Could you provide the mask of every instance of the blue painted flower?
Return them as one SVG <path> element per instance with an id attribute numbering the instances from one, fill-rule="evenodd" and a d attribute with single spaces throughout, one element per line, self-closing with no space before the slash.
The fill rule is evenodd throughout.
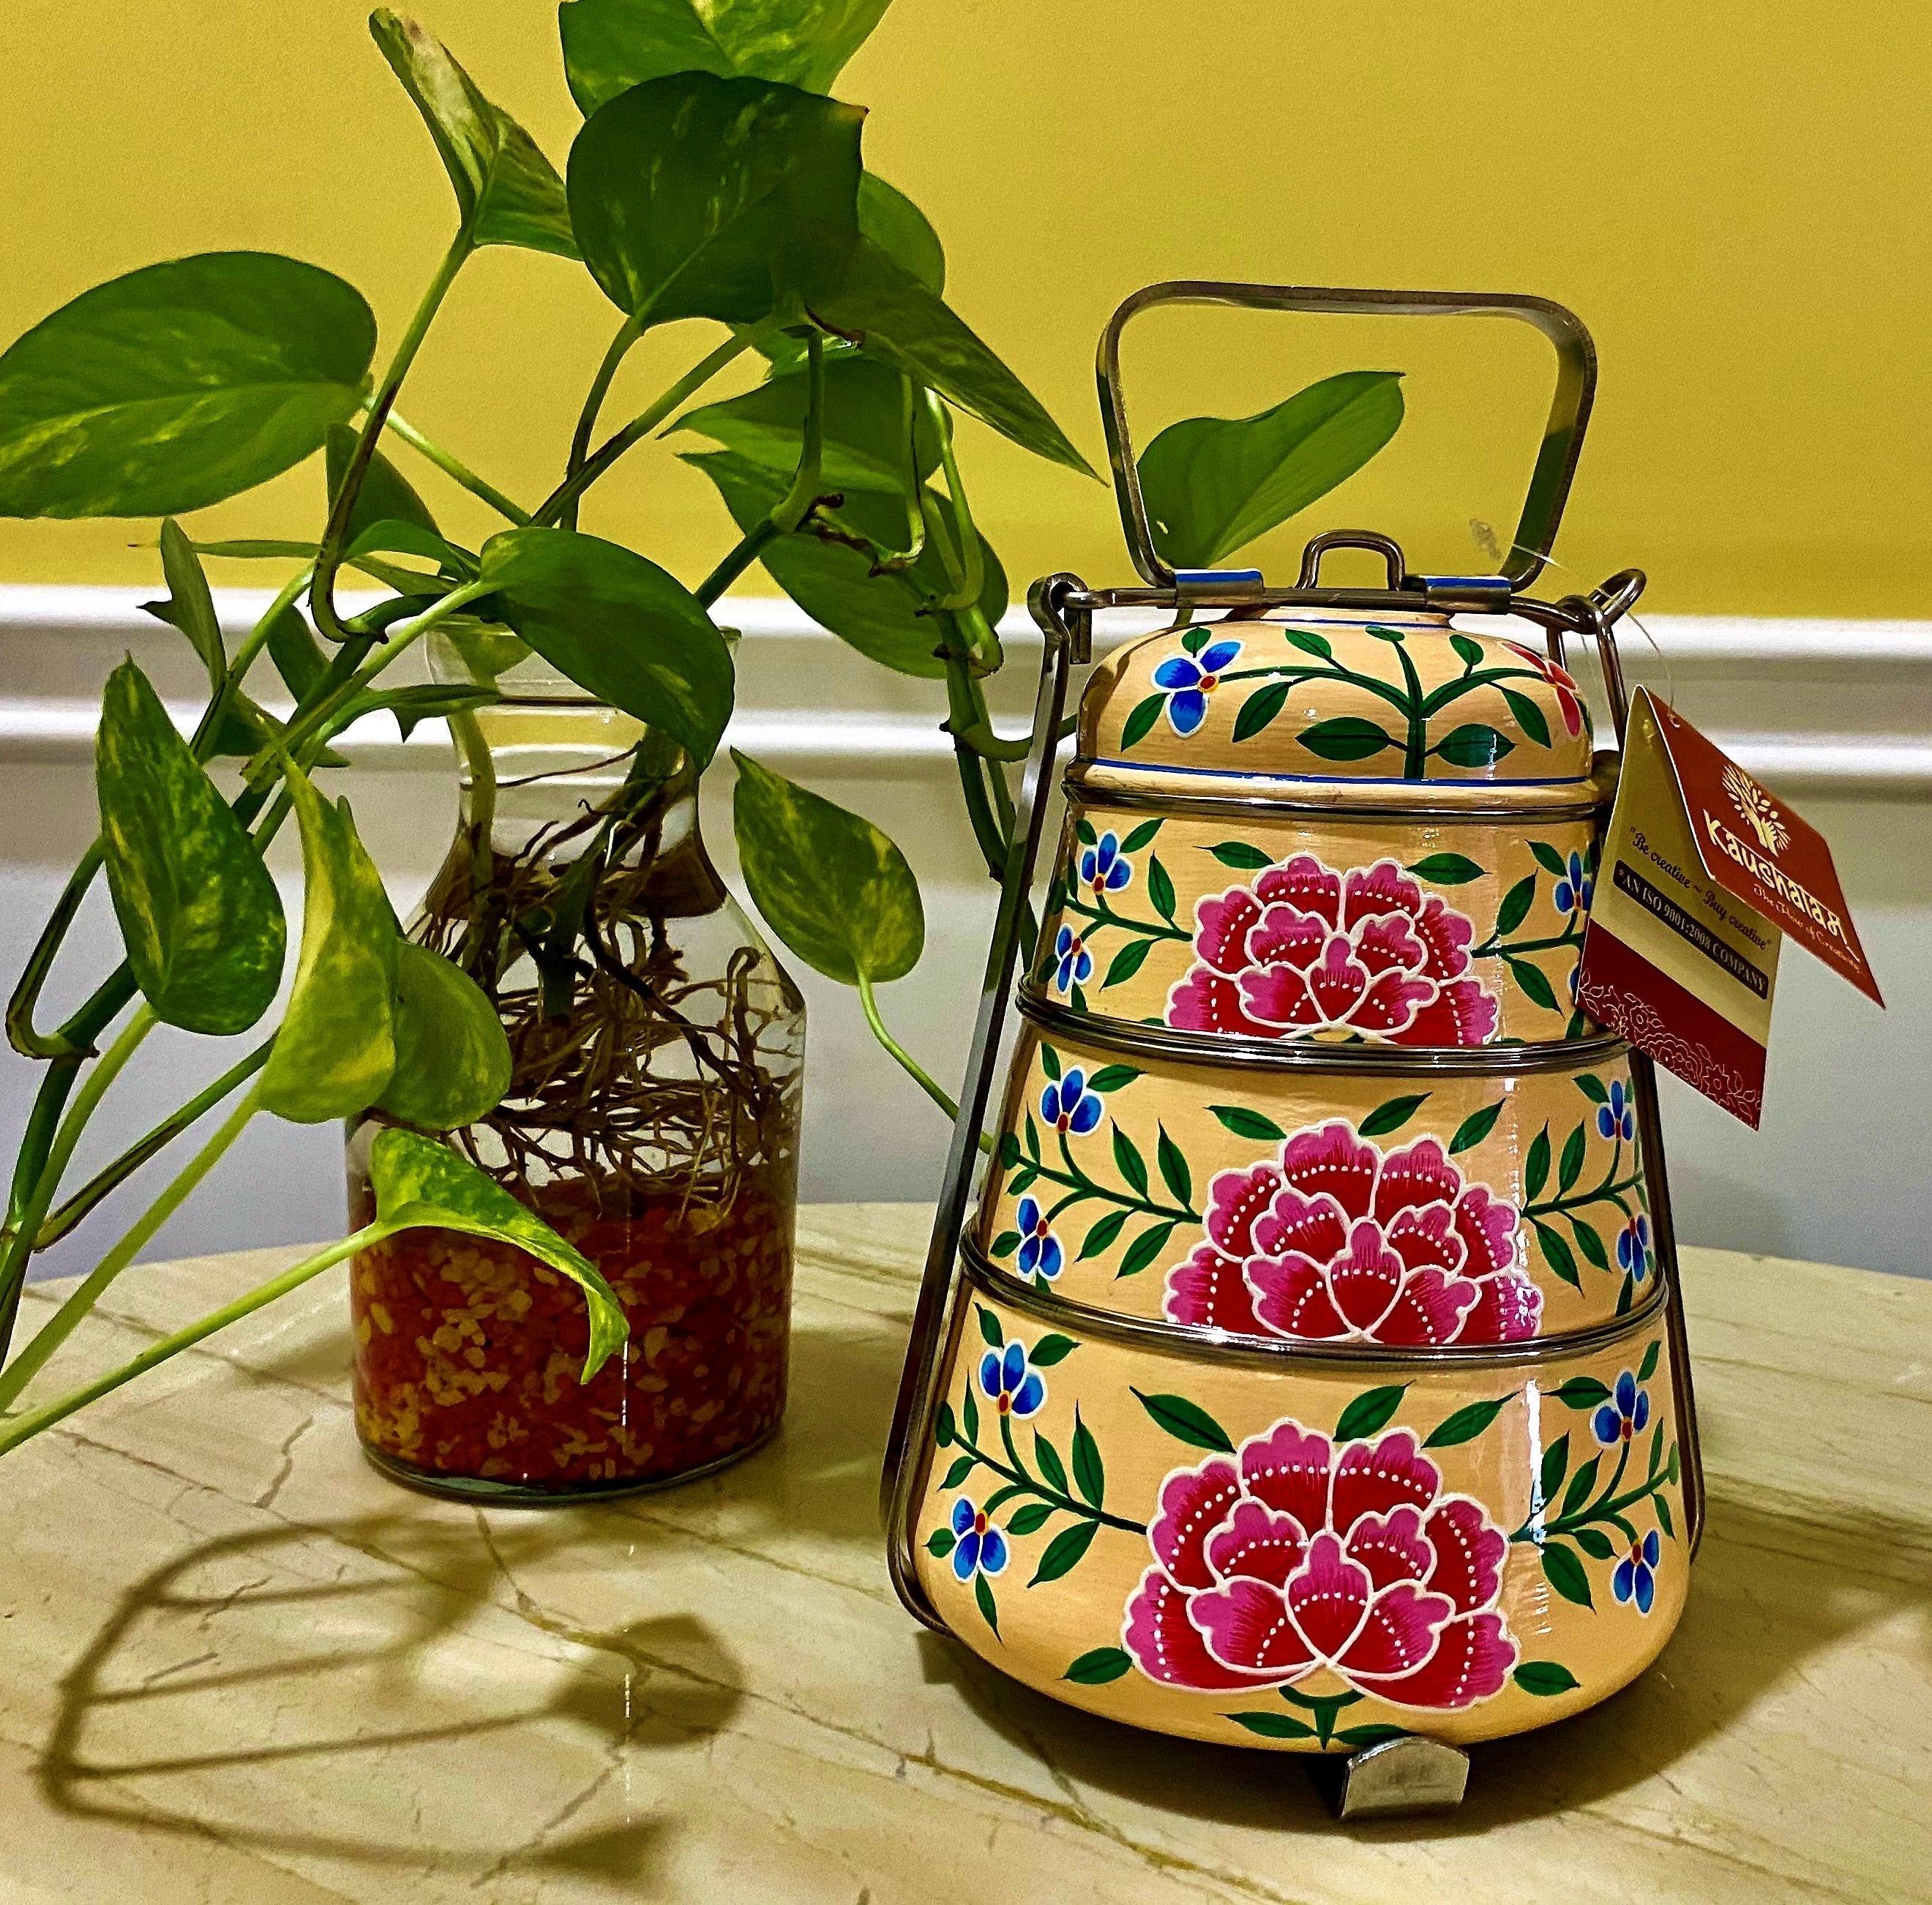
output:
<path id="1" fill-rule="evenodd" d="M 1222 640 L 1211 644 L 1197 657 L 1174 656 L 1160 663 L 1152 676 L 1155 686 L 1166 694 L 1166 712 L 1172 728 L 1183 737 L 1195 732 L 1205 719 L 1208 694 L 1217 686 L 1220 676 L 1240 654 L 1242 645 L 1238 640 Z"/>
<path id="2" fill-rule="evenodd" d="M 956 1577 L 962 1584 L 972 1580 L 976 1574 L 995 1576 L 1004 1570 L 1009 1558 L 1008 1546 L 1003 1532 L 992 1525 L 986 1512 L 963 1496 L 956 1502 L 951 1516 L 951 1526 L 956 1538 L 950 1559 Z"/>
<path id="3" fill-rule="evenodd" d="M 989 1348 L 982 1356 L 979 1372 L 980 1387 L 999 1414 L 1024 1418 L 1037 1413 L 1046 1398 L 1045 1379 L 1030 1365 L 1024 1347 L 1018 1340 L 1006 1343 L 1003 1352 Z"/>
<path id="4" fill-rule="evenodd" d="M 1558 912 L 1568 916 L 1588 909 L 1594 892 L 1594 879 L 1586 873 L 1580 854 L 1573 851 L 1568 856 L 1566 874 L 1556 882 L 1553 893 L 1553 902 Z"/>
<path id="5" fill-rule="evenodd" d="M 1600 1136 L 1606 1138 L 1620 1138 L 1626 1142 L 1634 1140 L 1635 1132 L 1634 1108 L 1625 1083 L 1620 1079 L 1612 1082 L 1607 1102 L 1599 1106 L 1597 1123 Z"/>
<path id="6" fill-rule="evenodd" d="M 1639 1387 L 1634 1373 L 1627 1370 L 1619 1375 L 1612 1398 L 1599 1406 L 1592 1419 L 1593 1431 L 1598 1442 L 1607 1447 L 1630 1441 L 1648 1426 L 1651 1414 L 1648 1392 Z"/>
<path id="7" fill-rule="evenodd" d="M 1618 1564 L 1612 1575 L 1612 1589 L 1617 1602 L 1628 1604 L 1634 1600 L 1640 1615 L 1647 1615 L 1653 1605 L 1655 1583 L 1654 1571 L 1660 1560 L 1660 1545 L 1658 1532 L 1654 1528 L 1632 1545 L 1627 1557 Z"/>
<path id="8" fill-rule="evenodd" d="M 1650 1228 L 1646 1216 L 1640 1212 L 1634 1216 L 1618 1234 L 1616 1250 L 1618 1264 L 1635 1282 L 1640 1282 L 1646 1278 L 1651 1267 Z"/>
<path id="9" fill-rule="evenodd" d="M 1114 832 L 1109 830 L 1101 834 L 1096 844 L 1085 850 L 1080 862 L 1080 880 L 1098 894 L 1119 891 L 1130 884 L 1133 872 L 1131 863 L 1120 854 L 1119 842 Z"/>
<path id="10" fill-rule="evenodd" d="M 1047 1216 L 1036 1198 L 1028 1195 L 1021 1198 L 1017 1216 L 1022 1238 L 1017 1261 L 1022 1275 L 1036 1275 L 1051 1280 L 1057 1278 L 1064 1265 L 1064 1247 L 1052 1232 Z"/>
<path id="11" fill-rule="evenodd" d="M 1103 1109 L 1099 1095 L 1088 1088 L 1085 1074 L 1080 1067 L 1069 1068 L 1060 1079 L 1046 1084 L 1040 1100 L 1040 1114 L 1045 1122 L 1062 1134 L 1084 1135 L 1093 1131 L 1101 1121 Z"/>
<path id="12" fill-rule="evenodd" d="M 1082 937 L 1064 924 L 1059 929 L 1054 943 L 1054 985 L 1063 994 L 1069 993 L 1076 983 L 1083 983 L 1092 975 L 1093 960 Z"/>

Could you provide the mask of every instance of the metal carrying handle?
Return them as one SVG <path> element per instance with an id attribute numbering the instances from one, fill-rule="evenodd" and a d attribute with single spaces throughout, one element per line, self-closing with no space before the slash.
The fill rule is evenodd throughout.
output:
<path id="1" fill-rule="evenodd" d="M 1556 351 L 1557 378 L 1550 415 L 1511 549 L 1498 572 L 1512 590 L 1524 589 L 1539 575 L 1555 540 L 1593 403 L 1597 369 L 1594 346 L 1582 322 L 1564 306 L 1532 296 L 1298 286 L 1207 280 L 1172 280 L 1144 287 L 1124 301 L 1104 328 L 1097 348 L 1096 371 L 1108 456 L 1125 533 L 1136 572 L 1155 587 L 1174 587 L 1180 578 L 1154 547 L 1127 418 L 1120 362 L 1120 335 L 1132 318 L 1154 307 L 1170 304 L 1210 304 L 1281 311 L 1421 316 L 1482 316 L 1507 317 L 1530 323 L 1550 340 Z"/>

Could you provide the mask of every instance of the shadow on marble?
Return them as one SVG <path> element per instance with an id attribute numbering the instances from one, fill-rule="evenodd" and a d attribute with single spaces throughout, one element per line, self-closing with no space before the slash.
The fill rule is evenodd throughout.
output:
<path id="1" fill-rule="evenodd" d="M 420 1869 L 426 1862 L 476 1874 L 478 1884 L 512 1871 L 563 1870 L 644 1885 L 670 1822 L 648 1814 L 572 1835 L 567 1820 L 621 1772 L 627 1791 L 634 1755 L 686 1746 L 724 1731 L 741 1704 L 740 1664 L 703 1621 L 680 1613 L 597 1634 L 535 1622 L 584 1656 L 548 1648 L 519 1619 L 494 1635 L 500 1678 L 479 1689 L 468 1662 L 496 1610 L 491 1598 L 518 1568 L 538 1565 L 579 1538 L 572 1517 L 452 1526 L 401 1514 L 350 1518 L 326 1527 L 327 1540 L 367 1558 L 367 1575 L 350 1580 L 302 1578 L 322 1552 L 302 1528 L 255 1531 L 197 1544 L 130 1587 L 61 1682 L 58 1712 L 35 1769 L 43 1795 L 56 1812 L 138 1828 L 213 1838 L 266 1854 Z M 500 1808 L 487 1793 L 466 1813 L 425 1825 L 398 1786 L 385 1794 L 388 1756 L 460 1745 L 467 1764 L 494 1736 L 506 1742 L 496 1764 L 509 1783 Z M 582 1780 L 532 1811 L 516 1786 L 518 1731 L 539 1727 L 573 1749 Z M 301 1790 L 303 1767 L 327 1766 L 326 1789 L 370 1796 L 352 1831 L 326 1817 L 302 1830 L 284 1768 Z M 386 1812 L 395 1819 L 393 1838 L 379 1830 Z M 344 1762 L 367 1769 L 344 1779 Z"/>
<path id="2" fill-rule="evenodd" d="M 1040 1760 L 1070 1796 L 1086 1788 L 1212 1823 L 1244 1828 L 1340 1834 L 1366 1842 L 1457 1838 L 1605 1802 L 1660 1775 L 1727 1729 L 1773 1689 L 1802 1676 L 1806 1661 L 1897 1615 L 1932 1604 L 1932 1567 L 1924 1558 L 1929 1529 L 1914 1523 L 1908 1531 L 1916 1556 L 1901 1570 L 1900 1547 L 1874 1554 L 1850 1538 L 1830 1562 L 1792 1555 L 1783 1544 L 1788 1526 L 1778 1517 L 1715 1495 L 1683 1622 L 1656 1664 L 1630 1686 L 1598 1706 L 1543 1730 L 1474 1748 L 1468 1800 L 1453 1815 L 1339 1825 L 1330 1816 L 1298 1755 L 1267 1754 L 1146 1733 L 1060 1704 L 1004 1677 L 960 1646 L 928 1634 L 920 1637 L 928 1683 L 950 1684 L 987 1726 Z"/>

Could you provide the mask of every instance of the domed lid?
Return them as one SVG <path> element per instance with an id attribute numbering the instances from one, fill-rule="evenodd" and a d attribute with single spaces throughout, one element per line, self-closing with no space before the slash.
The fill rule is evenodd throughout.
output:
<path id="1" fill-rule="evenodd" d="M 1292 780 L 1522 784 L 1582 782 L 1592 772 L 1592 738 L 1587 708 L 1575 681 L 1535 648 L 1456 629 L 1440 614 L 1360 614 L 1327 609 L 1310 614 L 1280 608 L 1165 630 L 1119 650 L 1094 671 L 1082 701 L 1080 754 L 1104 767 Z"/>

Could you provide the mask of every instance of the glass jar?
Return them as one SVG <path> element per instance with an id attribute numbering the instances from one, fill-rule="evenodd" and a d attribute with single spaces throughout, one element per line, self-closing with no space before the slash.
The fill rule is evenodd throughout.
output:
<path id="1" fill-rule="evenodd" d="M 587 1385 L 580 1382 L 588 1319 L 577 1286 L 518 1250 L 448 1231 L 413 1230 L 358 1255 L 351 1266 L 356 1425 L 368 1459 L 397 1480 L 447 1494 L 532 1504 L 634 1491 L 706 1473 L 751 1452 L 776 1430 L 785 1399 L 804 1023 L 802 1000 L 717 875 L 699 832 L 697 776 L 678 748 L 526 658 L 492 680 L 506 699 L 452 722 L 464 759 L 458 834 L 410 932 L 468 970 L 500 1010 L 514 1056 L 512 1084 L 497 1112 L 445 1138 L 595 1262 L 626 1310 L 629 1339 Z M 380 1114 L 352 1131 L 348 1151 L 352 1222 L 374 1214 L 365 1162 Z M 477 634 L 433 656 L 438 678 L 467 680 L 479 656 Z"/>

